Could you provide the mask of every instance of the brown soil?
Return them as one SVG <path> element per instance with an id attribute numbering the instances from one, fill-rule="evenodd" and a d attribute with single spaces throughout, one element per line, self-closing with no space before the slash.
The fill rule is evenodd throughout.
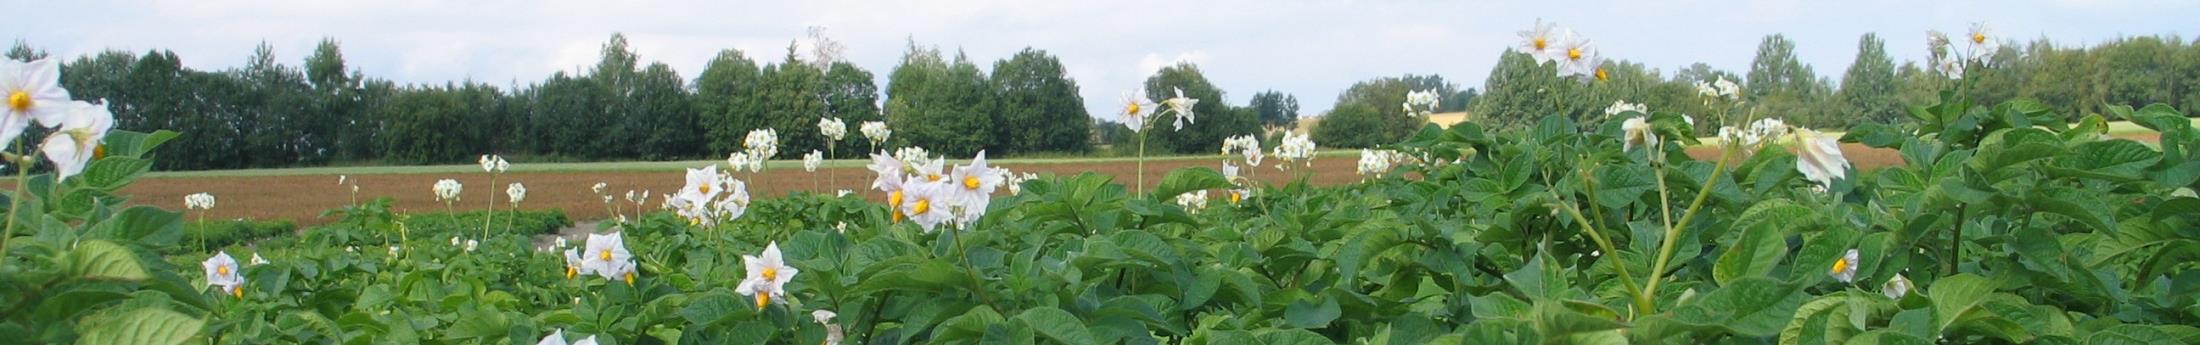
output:
<path id="1" fill-rule="evenodd" d="M 657 172 L 551 172 L 507 173 L 492 187 L 487 173 L 349 175 L 359 186 L 358 200 L 364 202 L 379 197 L 394 197 L 394 212 L 442 212 L 446 205 L 435 201 L 430 185 L 441 178 L 457 179 L 464 185 L 461 200 L 452 206 L 459 211 L 484 209 L 492 192 L 499 210 L 508 206 L 504 185 L 515 182 L 524 184 L 529 192 L 520 207 L 527 210 L 560 209 L 577 222 L 605 218 L 609 213 L 601 198 L 590 189 L 597 182 L 607 183 L 616 205 L 632 212 L 634 205 L 623 200 L 628 189 L 659 194 L 674 191 L 683 184 L 684 173 L 675 171 Z M 208 218 L 290 219 L 307 226 L 335 220 L 321 217 L 321 212 L 351 204 L 353 197 L 348 187 L 337 184 L 337 175 L 296 175 L 239 177 L 146 177 L 121 191 L 136 203 L 181 210 L 183 195 L 206 192 L 216 195 L 217 206 L 206 214 Z M 874 174 L 862 168 L 822 169 L 814 175 L 798 169 L 768 170 L 757 177 L 744 172 L 733 176 L 747 182 L 751 195 L 759 198 L 783 196 L 796 191 L 821 191 L 826 193 L 846 189 L 879 200 L 878 193 L 867 188 Z M 1116 183 L 1130 184 L 1137 179 L 1129 175 L 1137 170 L 1135 162 L 1004 164 L 998 166 L 1018 172 L 1050 173 L 1065 176 L 1087 171 L 1117 176 Z M 1314 184 L 1331 185 L 1356 181 L 1354 157 L 1325 157 L 1314 160 Z M 1147 162 L 1146 185 L 1155 186 L 1169 170 L 1185 167 L 1219 168 L 1217 160 L 1187 159 Z M 1287 175 L 1274 169 L 1273 158 L 1253 176 L 1271 183 L 1288 183 Z M 662 199 L 653 198 L 643 206 L 654 209 L 660 206 Z"/>

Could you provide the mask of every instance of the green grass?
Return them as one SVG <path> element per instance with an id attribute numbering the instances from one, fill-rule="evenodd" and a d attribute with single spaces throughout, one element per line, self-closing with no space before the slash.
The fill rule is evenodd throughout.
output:
<path id="1" fill-rule="evenodd" d="M 442 174 L 479 173 L 481 168 L 475 164 L 453 164 L 448 165 L 396 166 L 356 166 L 219 170 L 154 172 L 149 176 L 161 178 L 279 176 L 316 175 Z M 514 162 L 509 171 L 518 173 L 539 172 L 675 172 L 708 165 L 723 164 L 724 160 L 691 160 L 687 161 L 637 161 L 615 162 L 549 163 Z M 1021 158 L 988 160 L 993 164 L 1034 165 L 1105 163 L 1132 163 L 1137 161 L 1137 157 L 1066 157 L 1062 158 Z M 1213 159 L 1220 155 L 1172 155 L 1147 157 L 1148 162 Z M 860 168 L 870 163 L 867 159 L 842 159 L 825 162 L 825 168 Z M 767 163 L 767 171 L 801 168 L 801 160 L 775 160 Z M 1357 150 L 1334 149 L 1317 152 L 1317 157 L 1357 157 Z M 962 162 L 968 158 L 948 157 L 953 162 Z"/>

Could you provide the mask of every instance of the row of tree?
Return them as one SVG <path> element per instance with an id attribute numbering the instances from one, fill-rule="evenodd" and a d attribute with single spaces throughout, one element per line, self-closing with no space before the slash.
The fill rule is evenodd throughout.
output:
<path id="1" fill-rule="evenodd" d="M 462 163 L 481 153 L 534 156 L 538 160 L 706 159 L 741 150 L 743 135 L 757 128 L 777 129 L 783 160 L 826 145 L 815 125 L 822 116 L 844 119 L 851 134 L 836 145 L 838 157 L 857 157 L 870 146 L 853 128 L 862 121 L 888 121 L 895 131 L 892 145 L 920 145 L 950 155 L 1090 152 L 1100 144 L 1128 150 L 1134 134 L 1108 114 L 1087 114 L 1078 86 L 1054 55 L 1028 48 L 983 69 L 966 56 L 911 42 L 881 92 L 871 72 L 851 64 L 797 54 L 794 44 L 779 61 L 760 61 L 738 50 L 723 50 L 691 81 L 661 62 L 644 65 L 621 34 L 604 43 L 600 62 L 584 71 L 556 73 L 537 83 L 501 86 L 471 81 L 406 86 L 369 76 L 346 64 L 338 42 L 324 39 L 300 66 L 283 65 L 263 43 L 241 67 L 218 71 L 189 70 L 173 52 L 158 50 L 139 55 L 114 50 L 80 57 L 63 64 L 63 83 L 79 99 L 105 99 L 117 113 L 119 129 L 174 129 L 185 133 L 160 162 L 162 169 L 207 169 L 361 163 Z M 1820 76 L 1794 56 L 1795 43 L 1780 34 L 1765 37 L 1748 72 L 1734 74 L 1699 63 L 1668 73 L 1623 59 L 1606 64 L 1610 79 L 1587 83 L 1557 77 L 1555 69 L 1519 52 L 1505 52 L 1480 89 L 1462 88 L 1435 75 L 1379 78 L 1356 83 L 1341 93 L 1312 134 L 1324 147 L 1364 147 L 1396 142 L 1427 121 L 1401 107 L 1407 92 L 1435 90 L 1441 100 L 1438 112 L 1467 111 L 1486 126 L 1521 127 L 1543 116 L 1568 116 L 1587 126 L 1603 122 L 1606 107 L 1621 100 L 1688 114 L 1720 114 L 1696 94 L 1695 83 L 1723 78 L 1742 84 L 1749 111 L 1821 129 L 1904 121 L 1904 106 L 1926 103 L 1956 83 L 1918 62 L 1894 63 L 1876 33 L 1859 38 L 1856 60 L 1838 80 Z M 2099 111 L 2101 106 L 2165 103 L 2181 107 L 2200 104 L 2200 45 L 2171 37 L 2138 36 L 2110 41 L 2090 47 L 2059 47 L 2043 39 L 1990 51 L 1968 91 L 1975 100 L 1989 104 L 2019 98 L 2036 100 L 2074 116 Z M 1198 102 L 1194 120 L 1182 130 L 1172 128 L 1173 118 L 1159 117 L 1147 141 L 1150 152 L 1210 153 L 1225 137 L 1296 129 L 1301 109 L 1295 96 L 1273 91 L 1256 92 L 1247 104 L 1235 104 L 1194 65 L 1185 63 L 1163 68 L 1142 83 L 1148 100 L 1173 98 L 1177 89 Z M 20 41 L 6 56 L 20 61 L 48 56 Z M 1719 126 L 1724 119 L 1703 118 L 1699 132 Z"/>
<path id="2" fill-rule="evenodd" d="M 1738 74 L 1699 63 L 1667 74 L 1631 61 L 1615 60 L 1606 64 L 1611 79 L 1587 83 L 1557 77 L 1553 65 L 1539 65 L 1525 53 L 1506 51 L 1469 110 L 1478 121 L 1505 127 L 1522 127 L 1545 115 L 1567 116 L 1591 127 L 1607 119 L 1604 109 L 1617 101 L 1645 104 L 1649 109 L 1699 115 L 1699 134 L 1717 127 L 1723 120 L 1701 115 L 1722 113 L 1698 95 L 1694 84 L 1723 78 L 1740 84 L 1746 101 L 1744 110 L 1810 127 L 1841 128 L 1860 123 L 1896 123 L 1908 120 L 1906 107 L 1934 103 L 1942 90 L 1966 90 L 1978 104 L 1993 104 L 2016 99 L 2035 100 L 2073 117 L 2102 112 L 2104 106 L 2163 103 L 2184 108 L 2200 103 L 2200 46 L 2176 37 L 2139 36 L 2112 40 L 2089 47 L 2064 47 L 2041 38 L 2024 44 L 2004 44 L 1984 56 L 1981 65 L 1970 70 L 1968 89 L 1933 69 L 1929 62 L 1906 61 L 1898 65 L 1885 51 L 1885 40 L 1873 33 L 1860 36 L 1855 60 L 1839 78 L 1818 75 L 1794 56 L 1795 42 L 1777 33 L 1764 38 L 1748 71 Z M 1354 111 L 1356 106 L 1341 102 L 1332 114 Z M 1377 109 L 1396 106 L 1389 100 L 1370 104 Z M 1959 39 L 1956 49 L 1965 49 Z"/>

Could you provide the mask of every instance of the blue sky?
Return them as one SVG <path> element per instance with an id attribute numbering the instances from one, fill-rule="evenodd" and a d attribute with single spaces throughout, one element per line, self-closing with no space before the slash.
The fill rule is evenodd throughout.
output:
<path id="1" fill-rule="evenodd" d="M 1838 76 L 1854 58 L 1858 36 L 1878 32 L 1897 61 L 1923 60 L 1925 30 L 1964 32 L 1972 22 L 1987 22 L 2000 37 L 2017 42 L 2046 37 L 2062 45 L 2086 45 L 2131 35 L 2178 34 L 2190 41 L 2200 1 L 2131 0 L 1931 1 L 1519 1 L 1497 2 L 1407 1 L 878 1 L 816 1 L 756 3 L 732 1 L 200 1 L 0 1 L 13 14 L 0 21 L 0 38 L 18 39 L 68 58 L 108 49 L 176 51 L 190 68 L 216 70 L 239 66 L 262 40 L 272 45 L 279 61 L 296 66 L 323 36 L 340 40 L 349 64 L 369 75 L 412 84 L 471 79 L 498 85 L 535 83 L 555 71 L 579 71 L 596 62 L 599 47 L 613 31 L 625 33 L 644 61 L 663 61 L 691 80 L 718 50 L 732 48 L 775 62 L 811 26 L 823 26 L 846 47 L 847 59 L 885 78 L 910 41 L 965 53 L 985 67 L 1029 45 L 1060 57 L 1095 117 L 1111 118 L 1115 99 L 1161 66 L 1180 60 L 1196 62 L 1228 94 L 1226 102 L 1242 105 L 1254 93 L 1271 88 L 1298 96 L 1307 116 L 1327 110 L 1339 92 L 1357 80 L 1406 74 L 1439 74 L 1466 87 L 1479 87 L 1501 51 L 1519 41 L 1515 33 L 1543 18 L 1591 37 L 1607 57 L 1636 61 L 1669 73 L 1697 61 L 1735 72 L 1745 70 L 1762 36 L 1781 32 L 1797 42 L 1797 55 L 1823 76 Z"/>

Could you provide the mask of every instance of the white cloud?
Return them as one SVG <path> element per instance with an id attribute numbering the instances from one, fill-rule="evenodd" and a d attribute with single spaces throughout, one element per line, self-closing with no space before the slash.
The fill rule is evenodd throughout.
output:
<path id="1" fill-rule="evenodd" d="M 1208 65 L 1212 55 L 1202 50 L 1196 50 L 1177 54 L 1172 57 L 1165 58 L 1157 53 L 1149 53 L 1140 59 L 1134 71 L 1136 76 L 1142 81 L 1146 77 L 1151 76 L 1163 68 L 1186 62 L 1196 65 Z"/>

